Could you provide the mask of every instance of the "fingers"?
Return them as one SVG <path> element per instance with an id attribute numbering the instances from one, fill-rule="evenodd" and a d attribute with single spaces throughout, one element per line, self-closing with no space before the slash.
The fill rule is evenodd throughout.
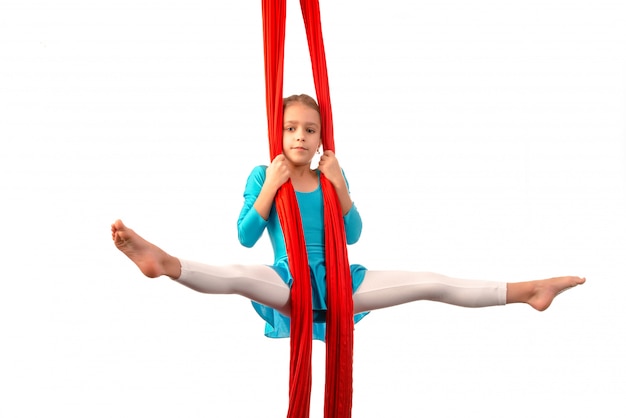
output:
<path id="1" fill-rule="evenodd" d="M 291 174 L 289 165 L 284 154 L 280 154 L 275 157 L 268 168 L 266 173 L 268 180 L 275 183 L 277 187 L 278 187 L 285 183 L 289 179 Z"/>
<path id="2" fill-rule="evenodd" d="M 289 171 L 289 165 L 286 158 L 283 154 L 280 154 L 276 157 L 275 157 L 270 166 L 270 167 L 279 171 L 285 171 L 283 170 Z"/>
<path id="3" fill-rule="evenodd" d="M 320 157 L 320 161 L 332 160 L 336 160 L 336 157 L 333 151 L 329 150 L 325 150 Z"/>
<path id="4" fill-rule="evenodd" d="M 285 161 L 286 157 L 282 153 L 278 155 L 277 155 L 272 162 L 272 163 L 276 162 Z"/>
<path id="5" fill-rule="evenodd" d="M 335 166 L 339 167 L 339 164 L 337 159 L 333 151 L 327 150 L 321 155 L 319 162 L 319 166 Z"/>
<path id="6" fill-rule="evenodd" d="M 341 168 L 337 159 L 335 156 L 334 152 L 327 150 L 322 155 L 319 162 L 318 167 L 321 172 L 326 176 L 326 178 L 336 185 L 341 183 L 343 180 L 343 176 Z"/>

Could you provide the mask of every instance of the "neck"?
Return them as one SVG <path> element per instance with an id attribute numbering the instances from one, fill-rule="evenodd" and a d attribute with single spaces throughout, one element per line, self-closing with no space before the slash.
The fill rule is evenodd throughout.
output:
<path id="1" fill-rule="evenodd" d="M 291 171 L 291 177 L 294 178 L 299 178 L 303 177 L 312 173 L 312 170 L 310 169 L 310 165 L 304 165 L 296 166 L 292 164 Z"/>

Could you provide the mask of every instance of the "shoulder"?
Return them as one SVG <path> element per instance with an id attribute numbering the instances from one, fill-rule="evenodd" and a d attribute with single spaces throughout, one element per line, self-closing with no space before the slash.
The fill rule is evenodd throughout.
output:
<path id="1" fill-rule="evenodd" d="M 253 168 L 248 176 L 246 184 L 246 189 L 255 188 L 260 188 L 264 184 L 266 177 L 266 173 L 267 165 L 258 165 Z"/>
<path id="2" fill-rule="evenodd" d="M 249 177 L 257 177 L 261 176 L 265 179 L 266 171 L 268 166 L 266 165 L 257 165 L 252 169 L 250 174 Z"/>

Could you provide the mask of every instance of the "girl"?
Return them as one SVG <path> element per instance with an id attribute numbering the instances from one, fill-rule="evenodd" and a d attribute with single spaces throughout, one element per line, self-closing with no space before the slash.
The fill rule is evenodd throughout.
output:
<path id="1" fill-rule="evenodd" d="M 320 173 L 324 174 L 334 187 L 339 198 L 343 214 L 347 244 L 353 244 L 359 239 L 361 231 L 361 218 L 350 196 L 347 182 L 337 159 L 332 151 L 323 151 L 317 170 L 310 169 L 312 159 L 321 146 L 319 109 L 315 100 L 308 95 L 295 95 L 284 99 L 284 114 L 283 153 L 274 159 L 269 166 L 256 166 L 249 175 L 244 194 L 244 204 L 238 220 L 239 239 L 242 245 L 252 247 L 267 228 L 275 256 L 273 265 L 235 265 L 215 266 L 176 258 L 141 237 L 118 220 L 112 225 L 112 237 L 116 246 L 135 263 L 144 275 L 152 278 L 164 275 L 199 292 L 215 294 L 238 294 L 251 299 L 256 310 L 266 320 L 266 335 L 270 337 L 289 337 L 290 289 L 292 281 L 290 276 L 284 238 L 273 204 L 277 190 L 290 179 L 293 184 L 301 214 L 311 275 L 314 316 L 314 338 L 324 340 L 325 333 L 326 289 L 325 276 L 322 199 L 319 181 Z M 585 282 L 584 278 L 568 276 L 532 281 L 510 283 L 456 279 L 429 272 L 385 271 L 370 271 L 359 265 L 351 265 L 355 322 L 372 310 L 419 300 L 437 301 L 464 307 L 482 307 L 515 303 L 525 303 L 540 311 L 547 309 L 558 294 Z"/>

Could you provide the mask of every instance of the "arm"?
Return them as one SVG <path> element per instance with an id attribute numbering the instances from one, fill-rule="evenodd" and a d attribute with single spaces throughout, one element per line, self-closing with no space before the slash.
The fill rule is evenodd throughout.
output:
<path id="1" fill-rule="evenodd" d="M 266 174 L 266 166 L 257 166 L 252 171 L 248 178 L 244 192 L 244 202 L 237 223 L 239 240 L 242 245 L 248 247 L 252 247 L 259 239 L 267 225 L 267 220 L 253 207 L 265 182 Z"/>
<path id="2" fill-rule="evenodd" d="M 348 213 L 344 215 L 344 225 L 346 236 L 346 241 L 348 245 L 354 244 L 359 240 L 362 230 L 362 220 L 360 215 L 354 203 Z"/>
<path id="3" fill-rule="evenodd" d="M 267 226 L 270 214 L 277 191 L 289 178 L 290 172 L 284 156 L 282 154 L 274 159 L 269 167 L 263 166 L 258 166 L 254 168 L 248 179 L 244 193 L 244 204 L 238 220 L 238 235 L 240 243 L 244 246 L 248 247 L 252 247 L 258 240 Z"/>

